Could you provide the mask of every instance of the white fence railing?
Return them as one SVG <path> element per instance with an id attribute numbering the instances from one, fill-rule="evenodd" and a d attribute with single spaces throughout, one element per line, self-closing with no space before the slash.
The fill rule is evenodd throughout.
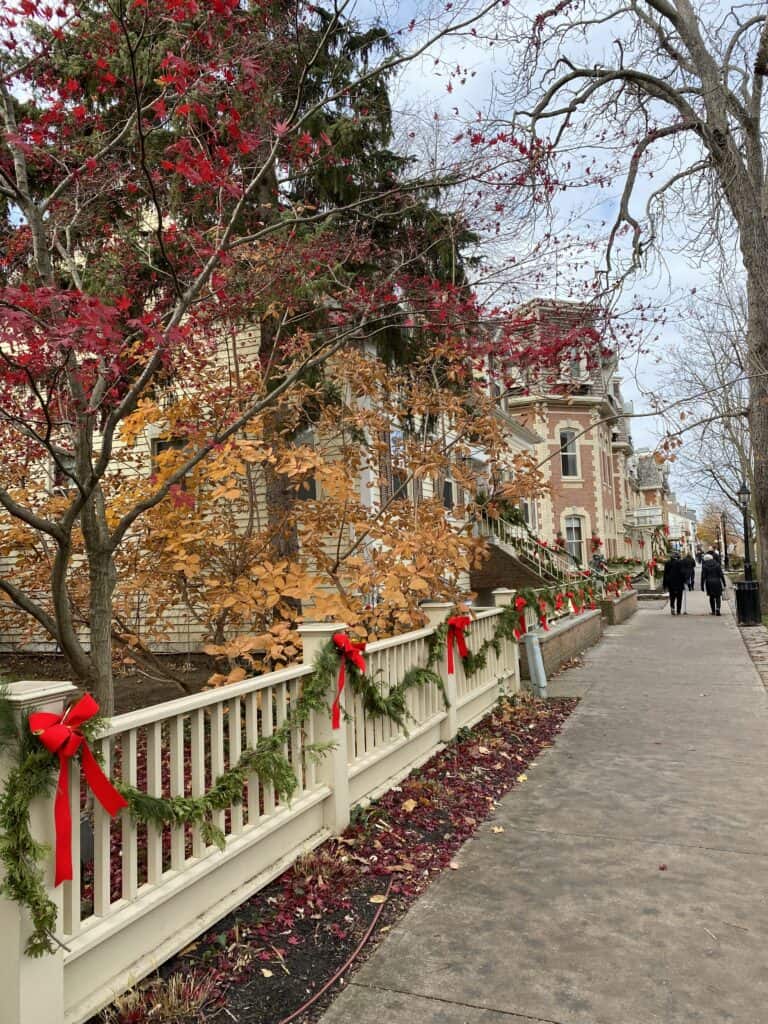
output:
<path id="1" fill-rule="evenodd" d="M 444 653 L 437 667 L 448 697 L 448 708 L 436 683 L 409 690 L 407 731 L 388 720 L 366 716 L 359 698 L 345 690 L 347 719 L 333 732 L 327 712 L 313 714 L 303 728 L 292 730 L 285 749 L 299 784 L 289 804 L 254 775 L 245 783 L 242 800 L 217 813 L 215 823 L 225 835 L 224 851 L 207 843 L 200 829 L 186 825 L 159 828 L 137 824 L 125 810 L 114 821 L 87 797 L 76 759 L 70 762 L 70 803 L 75 824 L 72 843 L 74 879 L 48 891 L 60 909 L 56 936 L 62 947 L 57 953 L 35 960 L 21 953 L 30 928 L 25 912 L 15 904 L 0 899 L 0 929 L 14 941 L 0 962 L 0 980 L 11 1008 L 7 1024 L 80 1024 L 281 873 L 299 855 L 346 826 L 352 806 L 387 789 L 454 736 L 460 727 L 473 724 L 491 709 L 500 693 L 519 690 L 518 648 L 514 642 L 502 640 L 498 653 L 489 648 L 486 666 L 467 678 L 459 658 L 454 675 L 448 675 Z M 199 796 L 260 737 L 269 736 L 284 723 L 312 669 L 313 656 L 339 627 L 330 623 L 302 626 L 305 664 L 114 718 L 98 740 L 110 775 L 154 796 Z M 429 627 L 371 644 L 365 652 L 367 672 L 386 693 L 410 668 L 427 664 L 430 640 L 451 606 L 427 605 Z M 12 683 L 11 700 L 21 711 L 33 706 L 60 712 L 73 687 L 69 684 Z M 467 637 L 471 650 L 492 637 L 502 608 L 477 609 Z M 35 835 L 52 845 L 52 800 L 32 809 Z M 335 747 L 317 763 L 307 755 L 307 744 L 332 741 Z M 513 591 L 499 593 L 499 605 L 508 602 Z M 81 829 L 84 838 L 91 851 L 81 847 Z M 7 768 L 0 762 L 0 782 Z"/>

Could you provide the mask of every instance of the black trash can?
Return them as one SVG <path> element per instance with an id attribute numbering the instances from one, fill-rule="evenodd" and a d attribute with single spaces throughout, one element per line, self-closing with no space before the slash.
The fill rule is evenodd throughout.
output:
<path id="1" fill-rule="evenodd" d="M 762 625 L 758 581 L 743 581 L 735 581 L 737 622 L 741 626 Z"/>

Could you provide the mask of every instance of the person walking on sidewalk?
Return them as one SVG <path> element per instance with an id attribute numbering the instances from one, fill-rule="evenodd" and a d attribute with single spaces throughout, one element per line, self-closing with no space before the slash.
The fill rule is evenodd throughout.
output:
<path id="1" fill-rule="evenodd" d="M 678 552 L 673 552 L 664 567 L 663 588 L 668 591 L 669 595 L 671 615 L 681 614 L 683 594 L 687 579 L 687 571 L 683 564 Z"/>
<path id="2" fill-rule="evenodd" d="M 682 564 L 686 571 L 687 575 L 686 583 L 689 591 L 693 591 L 695 584 L 695 577 L 696 563 L 692 555 L 688 553 L 681 560 Z"/>
<path id="3" fill-rule="evenodd" d="M 706 591 L 709 598 L 711 614 L 721 616 L 721 598 L 726 585 L 725 577 L 720 563 L 711 554 L 707 554 L 703 557 L 701 579 L 701 589 Z"/>

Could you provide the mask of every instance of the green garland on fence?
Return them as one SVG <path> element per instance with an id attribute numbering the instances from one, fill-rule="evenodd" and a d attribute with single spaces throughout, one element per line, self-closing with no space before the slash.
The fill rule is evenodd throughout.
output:
<path id="1" fill-rule="evenodd" d="M 493 650 L 496 656 L 500 656 L 502 640 L 516 640 L 515 632 L 517 628 L 521 612 L 512 605 L 503 607 L 497 619 L 493 634 L 482 642 L 476 651 L 469 651 L 466 657 L 462 659 L 465 676 L 470 677 L 487 666 L 488 651 Z"/>
<path id="2" fill-rule="evenodd" d="M 30 804 L 37 798 L 49 794 L 54 788 L 58 759 L 36 741 L 28 727 L 26 715 L 18 719 L 9 701 L 6 686 L 0 689 L 0 752 L 17 763 L 9 773 L 4 790 L 0 796 L 0 862 L 3 866 L 3 879 L 0 885 L 0 894 L 26 907 L 32 920 L 33 930 L 27 942 L 26 953 L 34 958 L 55 951 L 56 941 L 53 935 L 57 919 L 57 907 L 46 894 L 42 864 L 49 849 L 32 837 L 30 825 Z M 89 745 L 105 723 L 104 717 L 96 716 L 80 728 Z"/>
<path id="3" fill-rule="evenodd" d="M 241 802 L 248 777 L 255 774 L 261 782 L 272 786 L 279 799 L 290 800 L 299 783 L 284 750 L 293 732 L 304 727 L 312 713 L 328 710 L 328 694 L 335 690 L 339 666 L 339 654 L 331 641 L 317 653 L 312 674 L 304 678 L 302 689 L 281 726 L 242 752 L 237 762 L 217 777 L 209 791 L 197 797 L 157 797 L 116 780 L 113 785 L 128 801 L 130 815 L 136 822 L 158 827 L 192 825 L 199 826 L 204 843 L 225 847 L 224 835 L 213 819 L 215 814 Z M 36 799 L 50 794 L 55 785 L 58 758 L 40 746 L 29 730 L 26 716 L 19 721 L 4 689 L 0 689 L 0 750 L 15 761 L 0 797 L 0 860 L 4 873 L 0 894 L 27 908 L 34 926 L 24 952 L 35 958 L 55 951 L 56 905 L 47 897 L 42 866 L 49 849 L 32 838 L 30 824 L 30 804 Z M 406 695 L 408 690 L 434 684 L 449 707 L 443 680 L 434 668 L 445 646 L 448 628 L 445 624 L 437 628 L 430 640 L 427 666 L 410 668 L 398 683 L 385 692 L 372 677 L 347 664 L 347 678 L 354 693 L 360 696 L 366 714 L 375 718 L 388 718 L 405 730 L 408 714 Z M 88 720 L 80 729 L 91 747 L 105 723 L 103 716 Z M 334 745 L 330 743 L 304 744 L 303 751 L 318 760 Z"/>
<path id="4" fill-rule="evenodd" d="M 534 609 L 539 620 L 543 613 L 542 604 L 551 611 L 559 610 L 557 606 L 558 597 L 569 601 L 569 595 L 573 595 L 574 604 L 583 611 L 588 602 L 596 599 L 592 580 L 586 579 L 584 585 L 578 585 L 574 582 L 569 586 L 556 586 L 544 589 L 522 588 L 515 592 L 515 602 L 522 600 L 526 603 L 520 607 L 515 604 L 505 606 L 497 618 L 497 623 L 492 636 L 483 641 L 476 651 L 469 651 L 466 657 L 462 659 L 465 676 L 470 677 L 486 667 L 488 651 L 492 649 L 498 657 L 500 653 L 502 640 L 518 640 L 517 632 L 519 627 L 520 616 L 525 613 L 526 608 Z"/>

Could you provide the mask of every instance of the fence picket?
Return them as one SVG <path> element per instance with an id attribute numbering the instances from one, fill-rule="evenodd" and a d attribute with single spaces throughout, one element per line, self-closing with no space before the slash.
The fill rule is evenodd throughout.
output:
<path id="1" fill-rule="evenodd" d="M 222 775 L 225 769 L 224 730 L 224 705 L 220 703 L 213 706 L 210 711 L 210 764 L 211 786 Z M 215 811 L 212 816 L 213 823 L 223 831 L 225 827 L 225 811 Z"/>
<path id="2" fill-rule="evenodd" d="M 184 796 L 184 720 L 183 716 L 178 716 L 170 721 L 170 796 Z M 185 850 L 185 830 L 183 825 L 171 827 L 171 846 L 170 853 L 172 869 L 179 870 L 182 866 L 186 857 Z"/>
<path id="3" fill-rule="evenodd" d="M 80 833 L 81 811 L 81 775 L 80 762 L 72 758 L 69 769 L 69 799 L 72 812 L 72 845 L 71 849 L 73 876 L 71 881 L 65 882 L 63 888 L 63 928 L 68 935 L 76 935 L 80 931 L 81 913 L 81 840 Z"/>
<path id="4" fill-rule="evenodd" d="M 190 742 L 191 762 L 191 796 L 196 797 L 201 796 L 205 791 L 205 710 L 197 709 L 191 714 L 191 738 Z M 193 826 L 193 856 L 197 858 L 204 856 L 206 847 L 200 826 Z"/>
<path id="5" fill-rule="evenodd" d="M 241 698 L 236 697 L 228 702 L 227 708 L 228 712 L 227 729 L 229 748 L 229 755 L 228 762 L 230 767 L 236 764 L 239 760 L 242 750 Z M 243 832 L 243 803 L 238 803 L 231 806 L 231 830 L 234 835 Z"/>
<path id="6" fill-rule="evenodd" d="M 162 723 L 153 723 L 146 727 L 147 767 L 147 793 L 154 796 L 163 796 L 162 775 Z M 150 884 L 159 884 L 163 871 L 163 828 L 150 824 L 147 828 L 147 879 Z"/>
<path id="7" fill-rule="evenodd" d="M 136 898 L 138 887 L 138 832 L 137 827 L 128 809 L 124 809 L 121 814 L 122 868 L 122 895 L 125 900 L 132 900 Z M 121 769 L 123 781 L 128 785 L 135 787 L 137 782 L 137 733 L 134 728 L 121 735 Z"/>

